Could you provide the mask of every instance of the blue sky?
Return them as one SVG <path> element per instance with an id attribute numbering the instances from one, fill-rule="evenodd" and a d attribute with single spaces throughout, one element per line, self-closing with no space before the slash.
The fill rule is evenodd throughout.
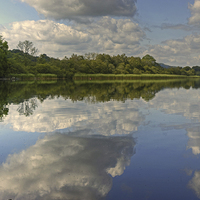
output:
<path id="1" fill-rule="evenodd" d="M 50 56 L 55 57 L 64 58 L 64 56 L 70 57 L 73 53 L 82 55 L 89 52 L 104 53 L 115 55 L 124 53 L 129 56 L 143 56 L 150 53 L 158 62 L 176 66 L 188 66 L 200 65 L 200 0 L 170 0 L 166 1 L 162 0 L 100 0 L 39 0 L 0 0 L 1 5 L 0 12 L 0 34 L 8 41 L 10 49 L 16 48 L 19 41 L 30 40 L 39 50 L 39 54 L 45 53 Z"/>

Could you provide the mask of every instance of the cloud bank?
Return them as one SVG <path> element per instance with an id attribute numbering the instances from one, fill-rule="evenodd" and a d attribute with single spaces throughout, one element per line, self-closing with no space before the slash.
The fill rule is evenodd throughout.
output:
<path id="1" fill-rule="evenodd" d="M 64 19 L 74 19 L 79 21 L 84 17 L 89 17 L 110 16 L 124 16 L 131 17 L 135 15 L 137 9 L 136 8 L 135 4 L 136 0 L 100 0 L 102 1 L 96 0 L 56 0 L 58 1 L 52 0 L 22 0 L 20 1 L 28 3 L 31 6 L 35 8 L 38 13 L 42 14 L 46 17 L 52 18 L 57 20 Z"/>
<path id="2" fill-rule="evenodd" d="M 200 34 L 191 34 L 181 39 L 171 40 L 167 40 L 162 43 L 163 44 L 154 45 L 150 45 L 148 46 L 148 50 L 145 51 L 145 53 L 148 53 L 156 58 L 156 59 L 165 63 L 169 63 L 169 64 L 173 63 L 173 65 L 179 65 L 184 67 L 188 65 L 193 66 L 197 65 L 200 61 L 200 56 L 199 52 L 200 44 Z"/>
<path id="3" fill-rule="evenodd" d="M 133 22 L 129 19 L 116 19 L 108 17 L 104 17 L 88 25 L 82 24 L 71 25 L 67 25 L 59 23 L 49 20 L 29 21 L 15 22 L 10 24 L 10 28 L 1 28 L 2 36 L 8 41 L 10 49 L 16 48 L 17 44 L 22 40 L 31 40 L 38 49 L 40 53 L 45 53 L 50 56 L 62 58 L 65 56 L 71 56 L 73 53 L 82 54 L 90 52 L 100 52 L 116 54 L 122 53 L 126 52 L 130 54 L 135 54 L 140 53 L 142 49 L 139 45 L 141 41 L 145 38 L 145 34 L 142 30 L 137 23 Z"/>
<path id="4" fill-rule="evenodd" d="M 35 0 L 20 0 L 35 8 L 38 12 L 46 17 L 46 20 L 32 21 L 24 21 L 11 23 L 10 28 L 0 27 L 0 31 L 3 36 L 9 43 L 11 49 L 15 48 L 20 40 L 31 40 L 39 50 L 40 55 L 44 53 L 53 57 L 63 58 L 65 56 L 70 57 L 73 53 L 83 55 L 88 52 L 105 53 L 115 55 L 124 53 L 129 56 L 142 56 L 149 54 L 155 57 L 158 62 L 176 66 L 194 66 L 200 64 L 200 55 L 198 51 L 200 47 L 200 36 L 198 33 L 200 25 L 200 0 L 195 0 L 193 4 L 187 5 L 192 15 L 188 20 L 188 24 L 162 24 L 160 28 L 165 32 L 165 29 L 191 31 L 197 31 L 196 35 L 193 33 L 185 37 L 164 41 L 160 44 L 149 45 L 149 41 L 145 33 L 145 29 L 137 23 L 132 21 L 132 17 L 137 13 L 136 0 L 81 0 L 61 0 L 57 1 L 51 0 L 43 0 L 39 1 Z M 73 20 L 68 25 L 49 20 L 48 19 L 64 20 L 66 19 Z"/>
<path id="5" fill-rule="evenodd" d="M 191 13 L 191 17 L 189 19 L 188 23 L 191 25 L 198 25 L 199 27 L 200 23 L 200 0 L 195 0 L 193 5 L 191 4 L 189 4 L 188 8 L 190 9 Z"/>

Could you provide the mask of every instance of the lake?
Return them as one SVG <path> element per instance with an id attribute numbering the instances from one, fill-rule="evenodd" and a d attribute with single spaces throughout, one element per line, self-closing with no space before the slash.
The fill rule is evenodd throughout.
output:
<path id="1" fill-rule="evenodd" d="M 67 200 L 94 200 L 98 199 L 111 200 L 143 200 L 200 199 L 200 80 L 185 80 L 141 81 L 107 81 L 97 82 L 93 81 L 83 82 L 50 81 L 42 82 L 0 82 L 0 199 L 25 200 Z"/>

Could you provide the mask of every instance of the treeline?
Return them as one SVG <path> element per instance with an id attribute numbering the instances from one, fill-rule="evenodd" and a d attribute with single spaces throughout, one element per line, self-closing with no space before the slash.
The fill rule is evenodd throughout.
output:
<path id="1" fill-rule="evenodd" d="M 39 73 L 44 74 L 56 74 L 60 78 L 71 78 L 75 73 L 96 74 L 163 74 L 190 75 L 196 75 L 195 69 L 188 67 L 178 67 L 164 68 L 160 66 L 152 56 L 148 55 L 144 56 L 142 59 L 139 57 L 129 57 L 124 54 L 115 56 L 111 56 L 107 54 L 101 54 L 89 53 L 84 55 L 79 55 L 73 54 L 70 58 L 58 59 L 48 57 L 46 54 L 43 54 L 38 57 L 36 57 L 29 55 L 24 56 L 22 51 L 18 50 L 12 50 L 8 51 L 9 73 L 13 74 L 30 73 L 36 75 Z"/>
<path id="2" fill-rule="evenodd" d="M 7 42 L 0 37 L 0 60 L 3 60 L 0 64 L 0 77 L 5 77 L 12 74 L 31 74 L 35 75 L 40 74 L 55 74 L 59 78 L 72 78 L 75 73 L 94 74 L 165 74 L 188 75 L 186 76 L 195 75 L 200 75 L 200 67 L 196 66 L 192 67 L 187 66 L 182 68 L 183 67 L 174 67 L 164 68 L 159 65 L 153 57 L 147 54 L 143 58 L 130 56 L 131 57 L 126 56 L 125 54 L 112 56 L 107 54 L 88 53 L 84 55 L 80 55 L 72 54 L 70 58 L 66 57 L 62 59 L 54 58 L 50 57 L 45 54 L 41 54 L 40 56 L 33 56 L 38 51 L 33 46 L 32 42 L 26 41 L 18 43 L 18 49 L 8 50 L 8 46 Z"/>

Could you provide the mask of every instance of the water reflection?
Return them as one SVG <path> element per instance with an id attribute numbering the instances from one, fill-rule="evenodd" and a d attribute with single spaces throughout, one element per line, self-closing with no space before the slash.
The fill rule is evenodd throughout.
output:
<path id="1" fill-rule="evenodd" d="M 129 134 L 130 132 L 137 131 L 139 125 L 144 121 L 145 117 L 140 110 L 141 107 L 145 107 L 148 101 L 150 106 L 157 109 L 165 109 L 166 113 L 181 113 L 185 116 L 188 112 L 198 117 L 199 104 L 193 104 L 185 98 L 185 89 L 174 90 L 170 90 L 163 92 L 158 92 L 164 88 L 198 87 L 199 82 L 182 80 L 184 81 L 167 81 L 149 82 L 143 81 L 135 82 L 93 83 L 53 82 L 46 83 L 46 82 L 41 83 L 33 82 L 28 84 L 27 82 L 22 83 L 18 82 L 9 84 L 0 81 L 0 89 L 7 94 L 0 97 L 1 113 L 0 117 L 4 122 L 4 124 L 11 124 L 15 131 L 38 132 L 51 132 L 60 129 L 80 130 L 91 126 L 91 130 L 87 134 L 101 134 L 105 135 L 124 134 Z M 187 90 L 188 96 L 192 97 L 195 102 L 199 97 L 199 91 L 195 94 L 195 90 Z M 132 102 L 127 99 L 140 99 L 142 98 L 146 101 L 136 101 Z M 124 103 L 119 104 L 116 100 Z M 78 102 L 75 104 L 72 102 Z"/>
<path id="2" fill-rule="evenodd" d="M 42 139 L 38 140 L 36 144 L 17 154 L 9 155 L 5 163 L 0 168 L 0 195 L 1 199 L 49 199 L 100 199 L 106 196 L 112 186 L 112 178 L 123 173 L 127 165 L 129 165 L 131 156 L 136 153 L 134 152 L 135 140 L 131 137 L 73 137 L 58 133 L 53 135 L 47 135 Z"/>
<path id="3" fill-rule="evenodd" d="M 187 148 L 192 150 L 192 153 L 197 156 L 198 155 L 200 154 L 200 126 L 196 126 L 198 127 L 192 127 L 187 130 L 187 134 L 189 138 L 188 144 Z M 195 170 L 193 176 L 193 177 L 189 182 L 188 186 L 195 191 L 196 194 L 199 199 L 200 199 L 200 170 Z"/>
<path id="4" fill-rule="evenodd" d="M 200 154 L 200 126 L 196 126 L 198 127 L 193 127 L 188 129 L 187 132 L 188 132 L 187 134 L 189 138 L 188 144 L 187 148 L 190 149 L 192 149 L 192 153 L 195 155 L 196 155 Z"/>
<path id="5" fill-rule="evenodd" d="M 24 112 L 24 110 L 19 114 L 18 105 L 9 105 L 9 114 L 4 120 L 3 124 L 11 124 L 13 130 L 17 131 L 36 132 L 51 132 L 60 129 L 77 130 L 81 130 L 88 129 L 87 135 L 93 135 L 95 134 L 108 136 L 117 134 L 120 135 L 128 134 L 131 132 L 136 131 L 138 127 L 144 119 L 144 115 L 139 111 L 139 107 L 144 103 L 140 102 L 136 102 L 128 101 L 124 103 L 110 102 L 95 104 L 88 104 L 81 102 L 74 103 L 70 100 L 66 100 L 61 97 L 54 100 L 47 99 L 40 103 L 39 100 L 35 98 L 25 102 L 23 105 L 33 101 L 37 101 L 38 108 L 30 115 L 20 115 L 28 112 L 29 111 Z M 20 106 L 21 109 L 21 103 Z"/>
<path id="6" fill-rule="evenodd" d="M 180 119 L 179 121 L 177 116 L 171 123 L 169 119 L 166 123 L 162 122 L 162 126 L 166 128 L 184 129 L 187 131 L 187 135 L 189 139 L 187 147 L 187 149 L 192 149 L 192 154 L 196 155 L 200 154 L 200 90 L 189 89 L 189 90 L 182 89 L 176 90 L 178 89 L 174 89 L 172 90 L 166 90 L 159 93 L 157 95 L 149 104 L 153 107 L 167 114 L 184 116 L 185 118 L 190 120 L 185 121 L 181 120 Z"/>
<path id="7" fill-rule="evenodd" d="M 73 101 L 82 101 L 82 100 L 93 103 L 110 101 L 111 100 L 117 100 L 123 102 L 128 99 L 137 99 L 142 98 L 146 101 L 153 99 L 158 92 L 165 88 L 184 88 L 188 89 L 191 87 L 195 88 L 199 88 L 200 84 L 199 81 L 192 80 L 186 80 L 171 81 L 145 81 L 127 82 L 123 82 L 97 83 L 99 82 L 92 83 L 88 82 L 84 83 L 80 82 L 76 83 L 72 82 L 18 82 L 11 83 L 5 82 L 0 82 L 0 90 L 1 94 L 0 99 L 0 118 L 2 118 L 8 114 L 8 106 L 7 105 L 11 103 L 16 104 L 20 104 L 18 110 L 22 113 L 30 115 L 38 104 L 34 103 L 32 107 L 25 105 L 25 101 L 37 96 L 37 97 L 41 103 L 46 99 L 50 98 L 54 98 L 62 96 L 65 99 L 70 99 Z"/>
<path id="8" fill-rule="evenodd" d="M 188 185 L 190 188 L 194 190 L 198 198 L 200 199 L 200 170 L 196 171 L 195 170 L 193 178 L 191 179 Z"/>
<path id="9" fill-rule="evenodd" d="M 157 94 L 156 96 L 150 103 L 154 108 L 158 109 L 162 109 L 165 113 L 170 114 L 177 114 L 182 115 L 187 118 L 195 120 L 200 121 L 200 114 L 199 116 L 200 106 L 199 102 L 200 100 L 200 90 L 196 90 L 191 88 L 187 90 L 181 88 L 179 89 L 175 89 L 162 91 Z"/>
<path id="10" fill-rule="evenodd" d="M 32 115 L 37 106 L 37 100 L 36 98 L 32 98 L 29 100 L 25 100 L 24 102 L 20 103 L 20 104 L 17 110 L 18 111 L 20 115 L 25 115 L 26 117 Z"/>
<path id="11" fill-rule="evenodd" d="M 129 188 L 135 197 L 148 192 L 154 194 L 153 200 L 158 193 L 156 184 L 161 183 L 158 190 L 170 194 L 170 188 L 176 187 L 184 194 L 185 198 L 192 195 L 186 190 L 187 186 L 196 192 L 197 197 L 200 198 L 200 173 L 197 159 L 200 153 L 200 98 L 199 81 L 184 81 L 135 82 L 93 83 L 56 82 L 0 83 L 0 91 L 8 92 L 0 97 L 0 115 L 1 121 L 0 125 L 10 125 L 8 130 L 17 134 L 22 131 L 28 136 L 38 134 L 42 132 L 49 133 L 43 138 L 38 140 L 35 145 L 26 148 L 18 153 L 10 154 L 0 168 L 0 199 L 102 199 L 111 191 L 112 182 L 116 176 L 124 176 L 126 167 L 130 164 L 131 157 L 136 158 L 135 167 L 131 165 L 131 175 L 135 174 L 126 183 L 122 183 L 121 188 Z M 131 135 L 137 134 L 139 143 L 137 147 L 137 155 L 133 157 L 136 143 Z M 186 178 L 180 173 L 184 170 L 190 177 Z M 149 191 L 145 191 L 147 187 L 143 187 L 147 183 Z"/>

